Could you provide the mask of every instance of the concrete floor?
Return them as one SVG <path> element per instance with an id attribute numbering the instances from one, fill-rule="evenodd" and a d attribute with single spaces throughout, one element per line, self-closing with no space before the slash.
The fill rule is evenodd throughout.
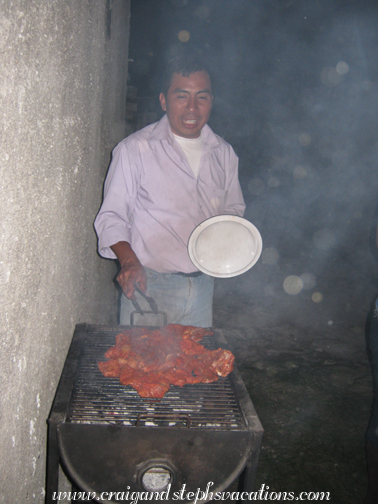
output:
<path id="1" fill-rule="evenodd" d="M 366 427 L 369 419 L 372 396 L 371 374 L 365 346 L 364 323 L 375 290 L 375 279 L 365 275 L 358 289 L 365 293 L 356 299 L 356 289 L 349 274 L 350 268 L 346 268 L 331 275 L 321 303 L 313 303 L 312 295 L 316 288 L 309 292 L 303 291 L 296 296 L 288 295 L 277 281 L 270 291 L 271 295 L 264 295 L 263 285 L 268 283 L 267 265 L 259 264 L 243 277 L 217 281 L 215 294 L 214 327 L 223 328 L 230 348 L 236 356 L 236 361 L 264 429 L 263 443 L 257 472 L 256 491 L 264 484 L 272 492 L 330 492 L 331 502 L 339 504 L 354 504 L 362 502 L 367 486 L 367 480 L 364 448 Z"/>

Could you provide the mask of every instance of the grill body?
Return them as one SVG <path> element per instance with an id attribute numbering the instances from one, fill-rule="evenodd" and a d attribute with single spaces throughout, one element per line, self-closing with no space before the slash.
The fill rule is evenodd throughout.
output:
<path id="1" fill-rule="evenodd" d="M 114 344 L 115 335 L 127 328 L 122 326 L 99 326 L 80 324 L 76 327 L 48 421 L 49 427 L 47 462 L 46 503 L 53 504 L 53 493 L 58 491 L 58 475 L 59 463 L 64 467 L 68 476 L 79 489 L 89 492 L 103 492 L 146 491 L 143 485 L 143 476 L 150 468 L 161 468 L 170 474 L 170 497 L 185 486 L 186 492 L 206 489 L 208 483 L 213 481 L 212 492 L 224 491 L 240 474 L 243 491 L 252 491 L 254 482 L 263 430 L 237 368 L 227 377 L 210 384 L 199 384 L 173 388 L 160 400 L 143 400 L 133 388 L 120 385 L 118 380 L 103 377 L 96 364 L 104 358 L 105 351 Z M 214 330 L 214 336 L 203 340 L 204 345 L 211 349 L 226 345 L 221 332 Z"/>

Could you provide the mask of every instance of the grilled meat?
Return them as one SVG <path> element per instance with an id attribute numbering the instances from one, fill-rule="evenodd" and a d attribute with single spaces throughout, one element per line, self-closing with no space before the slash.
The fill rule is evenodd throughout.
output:
<path id="1" fill-rule="evenodd" d="M 105 354 L 107 360 L 98 364 L 100 371 L 107 377 L 119 377 L 120 383 L 131 386 L 136 389 L 141 397 L 160 398 L 169 390 L 171 384 L 182 387 L 186 384 L 203 383 L 209 383 L 217 380 L 219 376 L 227 376 L 233 369 L 234 356 L 230 351 L 221 349 L 215 350 L 208 350 L 198 342 L 206 335 L 212 334 L 210 330 L 191 326 L 184 326 L 176 324 L 170 324 L 158 330 L 151 330 L 143 328 L 136 328 L 127 330 L 117 335 L 115 346 L 109 348 Z"/>

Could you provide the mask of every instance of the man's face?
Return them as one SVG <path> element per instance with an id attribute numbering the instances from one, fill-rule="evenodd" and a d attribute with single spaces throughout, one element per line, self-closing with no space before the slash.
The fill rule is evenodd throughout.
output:
<path id="1" fill-rule="evenodd" d="M 186 77 L 180 74 L 174 73 L 171 85 L 169 88 L 166 97 L 162 92 L 159 97 L 162 109 L 166 112 L 172 130 L 176 135 L 187 138 L 198 138 L 203 127 L 207 122 L 211 113 L 212 103 L 212 96 L 210 79 L 206 71 L 198 71 Z"/>

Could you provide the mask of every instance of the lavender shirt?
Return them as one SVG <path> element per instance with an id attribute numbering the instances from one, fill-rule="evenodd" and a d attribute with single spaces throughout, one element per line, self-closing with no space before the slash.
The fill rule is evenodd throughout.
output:
<path id="1" fill-rule="evenodd" d="M 95 228 L 99 241 L 98 248 L 100 255 L 106 258 L 117 258 L 109 247 L 120 241 L 128 241 L 143 266 L 161 273 L 172 272 L 182 272 L 189 273 L 196 270 L 188 255 L 187 244 L 191 233 L 197 225 L 207 218 L 221 214 L 243 215 L 245 207 L 238 179 L 238 159 L 231 146 L 220 137 L 214 134 L 208 125 L 203 128 L 202 133 L 204 142 L 198 177 L 195 177 L 183 152 L 174 138 L 166 115 L 158 122 L 150 125 L 124 139 L 116 146 L 105 182 L 103 203 L 95 220 Z"/>

